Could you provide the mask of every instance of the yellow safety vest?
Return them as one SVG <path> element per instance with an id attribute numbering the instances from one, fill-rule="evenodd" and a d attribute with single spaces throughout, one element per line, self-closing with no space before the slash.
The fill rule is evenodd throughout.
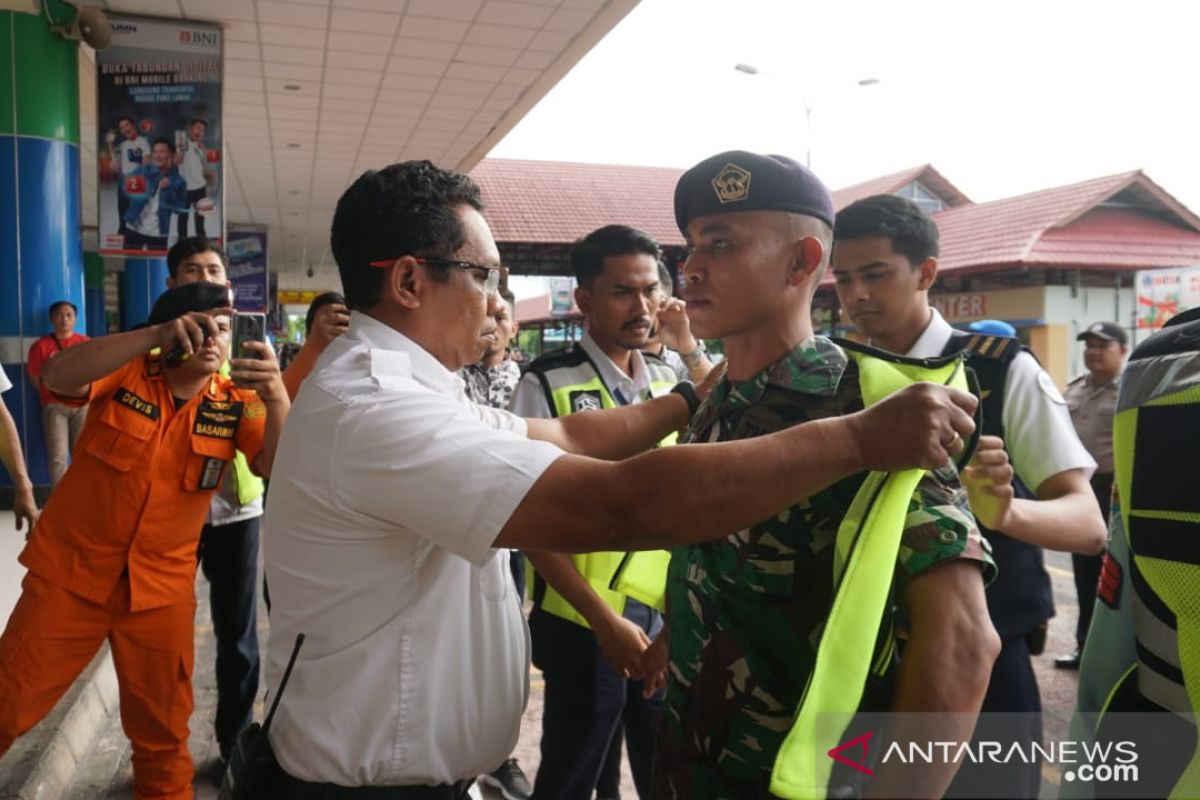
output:
<path id="1" fill-rule="evenodd" d="M 572 555 L 571 559 L 576 569 L 600 598 L 618 614 L 623 614 L 627 595 L 658 609 L 663 607 L 669 554 L 665 551 L 652 551 L 657 558 L 636 558 L 622 573 L 636 578 L 636 586 L 614 585 L 615 578 L 629 553 L 607 551 Z M 560 417 L 581 411 L 614 408 L 617 403 L 599 376 L 599 372 L 581 348 L 576 347 L 562 354 L 551 354 L 545 367 L 540 368 L 536 361 L 531 370 L 540 377 L 554 416 Z M 547 584 L 540 605 L 547 612 L 585 627 L 591 627 L 586 620 L 560 593 Z M 669 392 L 678 381 L 673 369 L 656 359 L 646 358 L 651 396 L 657 397 Z M 659 447 L 674 444 L 678 435 L 672 433 L 659 442 Z M 529 570 L 529 580 L 533 580 L 533 570 Z"/>
<path id="2" fill-rule="evenodd" d="M 810 676 L 792 726 L 776 758 L 769 791 L 788 800 L 826 796 L 833 760 L 823 755 L 840 744 L 842 731 L 833 731 L 827 721 L 817 724 L 821 714 L 841 713 L 848 721 L 860 706 L 868 676 L 873 667 L 879 623 L 884 617 L 910 500 L 924 473 L 919 468 L 895 473 L 869 472 L 839 526 L 834 559 L 834 596 Z M 895 356 L 840 339 L 836 342 L 857 365 L 864 406 L 870 406 L 911 383 L 926 381 L 967 389 L 968 381 L 959 355 L 933 359 L 913 359 Z M 974 446 L 968 446 L 958 458 L 967 459 Z"/>

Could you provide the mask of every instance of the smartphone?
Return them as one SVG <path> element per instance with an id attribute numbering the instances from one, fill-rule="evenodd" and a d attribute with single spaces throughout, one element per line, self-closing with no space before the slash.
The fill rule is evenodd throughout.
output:
<path id="1" fill-rule="evenodd" d="M 266 317 L 264 313 L 250 312 L 235 312 L 231 318 L 231 337 L 230 358 L 260 358 L 259 351 L 245 348 L 245 342 L 253 341 L 266 342 Z M 235 385 L 239 385 L 235 380 Z"/>

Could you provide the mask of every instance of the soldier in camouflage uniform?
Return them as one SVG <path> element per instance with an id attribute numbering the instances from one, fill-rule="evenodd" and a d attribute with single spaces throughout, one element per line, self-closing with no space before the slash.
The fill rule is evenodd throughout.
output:
<path id="1" fill-rule="evenodd" d="M 862 472 L 843 478 L 805 501 L 721 540 L 674 549 L 668 583 L 668 629 L 647 655 L 647 670 L 663 655 L 663 637 L 669 644 L 667 710 L 656 763 L 655 796 L 687 798 L 766 798 L 774 759 L 791 725 L 810 674 L 833 596 L 833 560 L 838 526 L 866 475 Z M 849 414 L 863 408 L 856 365 L 830 340 L 812 335 L 807 306 L 827 259 L 832 201 L 812 173 L 787 159 L 734 152 L 717 155 L 685 173 L 676 189 L 676 217 L 693 250 L 684 271 L 691 323 L 698 336 L 724 338 L 729 370 L 693 419 L 684 441 L 711 442 L 752 438 L 810 421 Z M 993 569 L 952 464 L 926 474 L 914 495 L 897 563 L 894 592 L 912 627 L 905 661 L 910 673 L 896 675 L 896 697 L 886 681 L 868 691 L 865 705 L 898 710 L 978 710 L 997 643 L 984 603 L 984 584 Z M 923 691 L 930 673 L 953 664 L 954 690 Z M 927 791 L 938 796 L 952 774 L 935 775 Z M 936 611 L 950 596 L 959 614 Z M 776 236 L 782 230 L 796 234 L 794 242 Z M 906 702 L 923 693 L 926 703 Z M 931 637 L 944 646 L 928 647 Z"/>

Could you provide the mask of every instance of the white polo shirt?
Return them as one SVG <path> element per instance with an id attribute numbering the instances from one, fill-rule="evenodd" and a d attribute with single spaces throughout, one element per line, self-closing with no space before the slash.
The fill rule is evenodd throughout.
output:
<path id="1" fill-rule="evenodd" d="M 1001 422 L 1005 433 L 1005 442 L 1014 470 L 1026 487 L 1034 492 L 1046 479 L 1069 469 L 1083 468 L 1089 478 L 1097 464 L 1082 445 L 1073 427 L 1065 400 L 1049 376 L 1029 353 L 1022 351 L 1012 361 L 1006 376 Z M 931 320 L 918 340 L 905 355 L 916 358 L 930 358 L 941 355 L 953 335 L 953 330 L 936 309 L 931 307 Z"/>
<path id="2" fill-rule="evenodd" d="M 498 558 L 492 542 L 535 481 L 562 452 L 551 445 L 527 440 L 524 421 L 505 411 L 477 406 L 466 399 L 461 380 L 410 339 L 368 316 L 354 312 L 348 333 L 330 343 L 293 405 L 276 454 L 264 526 L 266 571 L 272 603 L 267 669 L 268 686 L 276 689 L 298 632 L 307 635 L 269 736 L 283 769 L 298 778 L 349 786 L 447 783 L 489 772 L 508 758 L 518 738 L 520 720 L 528 695 L 529 636 L 503 556 Z"/>

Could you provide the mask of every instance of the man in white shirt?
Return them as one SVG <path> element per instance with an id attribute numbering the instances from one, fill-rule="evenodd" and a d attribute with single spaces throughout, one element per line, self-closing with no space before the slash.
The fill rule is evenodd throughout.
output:
<path id="1" fill-rule="evenodd" d="M 891 195 L 877 195 L 858 201 L 837 212 L 831 263 L 839 299 L 854 325 L 870 338 L 871 345 L 909 357 L 926 358 L 962 351 L 979 378 L 983 399 L 983 435 L 975 463 L 994 465 L 1012 460 L 1012 486 L 1002 502 L 964 475 L 973 511 L 991 546 L 999 574 L 987 589 L 989 612 L 1002 642 L 982 709 L 986 712 L 1023 712 L 1030 721 L 1029 741 L 1041 741 L 1040 698 L 1030 659 L 1044 647 L 1046 621 L 1055 614 L 1041 548 L 1095 554 L 1103 548 L 1107 533 L 1088 482 L 1096 464 L 1075 435 L 1064 399 L 1047 374 L 1015 338 L 957 334 L 928 302 L 928 292 L 937 276 L 938 232 L 935 223 L 911 201 Z M 964 765 L 950 790 L 957 797 L 968 783 L 978 787 L 977 796 L 1037 796 L 1041 768 L 1036 761 L 1019 769 L 1007 763 L 994 770 Z"/>
<path id="2" fill-rule="evenodd" d="M 134 120 L 129 117 L 121 117 L 118 121 L 118 130 L 122 138 L 120 142 L 116 143 L 117 136 L 115 132 L 109 131 L 106 138 L 110 157 L 119 184 L 117 194 L 119 222 L 118 232 L 123 234 L 127 231 L 125 217 L 131 200 L 119 185 L 138 168 L 150 163 L 151 147 L 147 139 L 139 134 Z"/>
<path id="3" fill-rule="evenodd" d="M 208 151 L 203 141 L 208 128 L 206 120 L 197 118 L 189 123 L 186 138 L 178 143 L 178 150 L 175 156 L 175 161 L 186 183 L 186 210 L 179 213 L 177 237 L 181 239 L 188 237 L 188 219 L 194 209 L 195 230 L 194 235 L 202 238 L 206 237 L 204 217 L 197 205 L 198 201 L 205 198 L 207 185 L 204 172 Z"/>
<path id="4" fill-rule="evenodd" d="M 408 162 L 363 174 L 340 198 L 330 237 L 351 316 L 350 330 L 326 349 L 299 394 L 280 444 L 264 526 L 267 573 L 273 599 L 267 682 L 276 688 L 297 634 L 307 634 L 268 737 L 282 769 L 273 790 L 290 798 L 354 797 L 353 787 L 391 787 L 390 797 L 461 798 L 475 776 L 496 768 L 513 750 L 528 692 L 529 641 L 501 547 L 570 552 L 659 548 L 719 537 L 760 520 L 863 468 L 939 467 L 972 431 L 973 397 L 950 389 L 920 383 L 860 413 L 823 420 L 748 441 L 642 451 L 686 421 L 699 403 L 688 387 L 628 408 L 535 421 L 470 403 L 454 370 L 479 359 L 485 317 L 497 306 L 501 269 L 498 250 L 482 215 L 479 191 L 470 178 L 423 162 Z M 658 488 L 686 474 L 692 491 L 661 496 Z"/>

